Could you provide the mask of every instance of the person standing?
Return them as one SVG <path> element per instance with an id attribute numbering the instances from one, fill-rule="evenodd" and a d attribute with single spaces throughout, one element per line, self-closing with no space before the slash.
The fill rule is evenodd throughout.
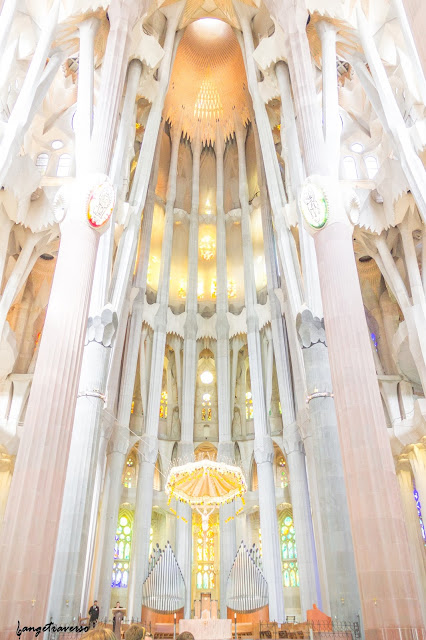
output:
<path id="1" fill-rule="evenodd" d="M 96 599 L 91 607 L 90 606 L 89 613 L 89 618 L 90 616 L 89 624 L 90 628 L 94 628 L 96 626 L 99 616 L 99 607 Z"/>

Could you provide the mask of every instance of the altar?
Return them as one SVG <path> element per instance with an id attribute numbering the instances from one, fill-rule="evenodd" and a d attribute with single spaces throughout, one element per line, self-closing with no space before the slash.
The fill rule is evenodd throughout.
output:
<path id="1" fill-rule="evenodd" d="M 186 631 L 192 632 L 195 640 L 232 640 L 232 621 L 229 619 L 207 618 L 203 619 L 183 619 L 179 620 L 179 633 Z"/>

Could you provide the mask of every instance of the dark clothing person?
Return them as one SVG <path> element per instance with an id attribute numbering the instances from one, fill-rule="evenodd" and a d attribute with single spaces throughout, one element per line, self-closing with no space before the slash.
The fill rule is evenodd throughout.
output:
<path id="1" fill-rule="evenodd" d="M 97 605 L 97 601 L 95 601 L 93 605 L 90 607 L 89 612 L 89 616 L 90 618 L 89 625 L 92 629 L 96 626 L 99 616 L 99 606 Z"/>

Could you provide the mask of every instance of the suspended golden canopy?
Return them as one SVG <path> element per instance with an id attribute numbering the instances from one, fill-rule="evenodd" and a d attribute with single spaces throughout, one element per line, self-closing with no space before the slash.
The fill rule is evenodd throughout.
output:
<path id="1" fill-rule="evenodd" d="M 194 507 L 205 507 L 214 508 L 242 496 L 247 490 L 245 479 L 240 467 L 230 465 L 212 460 L 204 459 L 174 467 L 169 472 L 166 484 L 166 492 L 169 496 L 169 503 L 173 497 Z"/>

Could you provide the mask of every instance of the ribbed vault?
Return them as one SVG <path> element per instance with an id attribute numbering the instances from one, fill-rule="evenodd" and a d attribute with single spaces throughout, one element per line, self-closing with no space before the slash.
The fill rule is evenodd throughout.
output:
<path id="1" fill-rule="evenodd" d="M 202 139 L 207 143 L 215 139 L 217 119 L 221 124 L 224 137 L 230 136 L 234 130 L 234 116 L 239 117 L 244 124 L 249 120 L 248 102 L 249 97 L 243 60 L 239 44 L 229 24 L 216 19 L 204 18 L 187 26 L 183 37 L 179 45 L 172 73 L 170 86 L 165 105 L 165 116 L 173 125 L 179 121 L 183 107 L 183 133 L 192 138 L 199 121 Z"/>

